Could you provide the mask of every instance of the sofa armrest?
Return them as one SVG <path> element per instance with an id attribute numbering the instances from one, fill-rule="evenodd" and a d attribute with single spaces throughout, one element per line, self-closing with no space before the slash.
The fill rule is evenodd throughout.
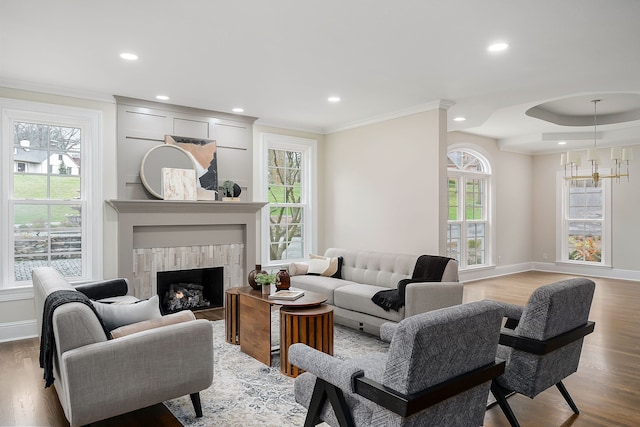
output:
<path id="1" fill-rule="evenodd" d="M 423 282 L 421 283 L 412 283 L 408 284 L 405 290 L 405 318 L 421 313 L 460 304 L 462 303 L 463 291 L 463 283 L 459 282 Z"/>
<path id="2" fill-rule="evenodd" d="M 126 295 L 128 292 L 128 282 L 126 278 L 119 278 L 117 279 L 112 279 L 88 283 L 74 286 L 76 290 L 81 292 L 91 299 L 96 300 L 106 298 Z"/>
<path id="3" fill-rule="evenodd" d="M 354 392 L 354 382 L 355 378 L 364 374 L 362 370 L 356 366 L 353 362 L 341 360 L 312 348 L 302 343 L 298 343 L 290 346 L 289 351 L 289 362 L 310 373 L 346 391 Z"/>
<path id="4" fill-rule="evenodd" d="M 144 331 L 113 340 L 89 345 L 65 352 L 60 360 L 60 375 L 64 377 L 66 401 L 71 403 L 69 419 L 73 425 L 83 425 L 103 418 L 117 415 L 180 396 L 197 392 L 210 386 L 213 378 L 213 341 L 211 323 L 205 320 L 195 320 Z"/>
<path id="5" fill-rule="evenodd" d="M 57 307 L 53 314 L 52 320 L 53 324 L 53 331 L 55 338 L 57 355 L 60 355 L 69 350 L 85 346 L 91 344 L 108 341 L 100 322 L 91 308 L 84 304 L 76 302 L 71 302 Z"/>

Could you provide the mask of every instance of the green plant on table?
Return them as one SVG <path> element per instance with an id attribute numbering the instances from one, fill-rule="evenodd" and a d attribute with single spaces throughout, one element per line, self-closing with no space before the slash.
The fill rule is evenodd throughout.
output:
<path id="1" fill-rule="evenodd" d="M 276 280 L 276 275 L 274 274 L 262 273 L 258 273 L 255 277 L 255 281 L 261 285 L 268 285 L 275 282 Z"/>

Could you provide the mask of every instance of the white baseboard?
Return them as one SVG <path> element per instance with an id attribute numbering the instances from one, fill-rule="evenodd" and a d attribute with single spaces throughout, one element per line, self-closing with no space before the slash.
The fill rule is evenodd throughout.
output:
<path id="1" fill-rule="evenodd" d="M 584 265 L 577 265 L 561 263 L 543 263 L 535 262 L 532 269 L 539 271 L 553 272 L 578 275 L 585 276 L 635 281 L 640 281 L 640 271 L 632 270 L 626 270 L 613 268 Z"/>
<path id="2" fill-rule="evenodd" d="M 524 263 L 492 267 L 473 270 L 474 269 L 459 271 L 459 280 L 462 282 L 469 282 L 523 272 L 530 271 L 539 271 L 560 273 L 592 277 L 606 278 L 635 281 L 640 281 L 640 271 L 618 269 L 598 266 L 580 265 L 576 265 L 565 263 L 554 263 L 528 262 Z"/>
<path id="3" fill-rule="evenodd" d="M 472 281 L 490 278 L 528 271 L 534 269 L 532 263 L 522 263 L 520 264 L 516 264 L 500 266 L 496 266 L 488 268 L 464 270 L 459 272 L 459 280 L 462 282 L 470 282 Z"/>
<path id="4" fill-rule="evenodd" d="M 37 323 L 35 319 L 23 321 L 0 323 L 0 342 L 14 341 L 23 339 L 32 338 L 38 336 L 37 327 Z"/>

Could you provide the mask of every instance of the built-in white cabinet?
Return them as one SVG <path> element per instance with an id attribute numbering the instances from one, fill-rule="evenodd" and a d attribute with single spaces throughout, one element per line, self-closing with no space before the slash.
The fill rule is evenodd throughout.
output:
<path id="1" fill-rule="evenodd" d="M 220 187 L 225 180 L 231 180 L 239 184 L 242 189 L 241 199 L 250 202 L 253 198 L 252 183 L 253 179 L 252 162 L 252 125 L 257 118 L 212 111 L 116 96 L 117 105 L 118 175 L 118 199 L 123 200 L 154 199 L 143 187 L 139 174 L 140 164 L 147 151 L 158 144 L 164 144 L 165 135 L 171 135 L 216 140 L 218 181 Z"/>

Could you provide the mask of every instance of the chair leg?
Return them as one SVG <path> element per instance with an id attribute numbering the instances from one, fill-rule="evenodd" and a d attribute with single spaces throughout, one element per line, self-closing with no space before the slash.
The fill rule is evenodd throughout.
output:
<path id="1" fill-rule="evenodd" d="M 306 427 L 312 427 L 322 422 L 320 415 L 327 398 L 341 427 L 355 427 L 350 411 L 343 393 L 339 388 L 317 377 L 304 425 Z"/>
<path id="2" fill-rule="evenodd" d="M 504 388 L 498 384 L 495 380 L 492 380 L 491 387 L 491 391 L 500 407 L 508 420 L 511 426 L 512 427 L 520 427 L 519 423 L 516 417 L 506 399 L 506 396 L 509 391 Z"/>
<path id="3" fill-rule="evenodd" d="M 563 381 L 561 381 L 556 384 L 556 386 L 568 404 L 575 414 L 580 414 L 579 410 L 575 404 L 566 388 L 562 382 Z"/>
<path id="4" fill-rule="evenodd" d="M 324 382 L 318 378 L 317 378 L 309 405 L 307 415 L 305 419 L 304 427 L 313 427 L 321 422 L 320 418 L 320 414 L 325 402 L 326 402 L 327 395 L 325 391 Z"/>
<path id="5" fill-rule="evenodd" d="M 201 402 L 199 392 L 195 393 L 189 394 L 195 411 L 196 417 L 202 417 L 203 415 L 201 404 Z"/>

